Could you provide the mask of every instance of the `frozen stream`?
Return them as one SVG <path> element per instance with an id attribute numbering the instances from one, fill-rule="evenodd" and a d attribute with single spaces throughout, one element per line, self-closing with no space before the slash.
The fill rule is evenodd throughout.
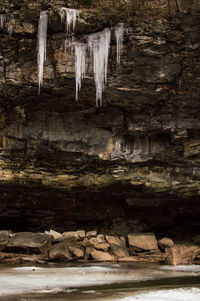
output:
<path id="1" fill-rule="evenodd" d="M 133 301 L 131 300 L 146 301 L 157 300 L 161 301 L 188 300 L 200 301 L 200 266 L 180 266 L 174 267 L 131 263 L 133 264 L 99 264 L 76 266 L 66 266 L 50 265 L 45 267 L 27 266 L 14 267 L 4 266 L 0 266 L 0 300 L 18 300 L 23 301 L 46 300 L 52 300 L 56 301 L 65 300 L 100 300 Z"/>

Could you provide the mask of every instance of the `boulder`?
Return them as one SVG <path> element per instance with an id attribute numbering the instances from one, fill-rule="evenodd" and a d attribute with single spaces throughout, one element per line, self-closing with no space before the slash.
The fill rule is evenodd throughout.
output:
<path id="1" fill-rule="evenodd" d="M 179 264 L 180 260 L 180 255 L 178 247 L 170 247 L 172 248 L 167 248 L 165 249 L 166 259 L 166 263 L 170 265 L 175 265 Z"/>
<path id="2" fill-rule="evenodd" d="M 125 239 L 122 238 L 122 239 L 116 236 L 106 236 L 106 239 L 109 244 L 114 244 L 120 246 L 125 247 Z"/>
<path id="3" fill-rule="evenodd" d="M 122 243 L 122 246 L 126 247 L 126 240 L 124 236 L 121 236 L 120 239 Z"/>
<path id="4" fill-rule="evenodd" d="M 111 253 L 116 257 L 129 257 L 129 254 L 127 249 L 121 246 L 119 246 L 115 244 L 111 244 Z"/>
<path id="5" fill-rule="evenodd" d="M 95 260 L 98 261 L 114 261 L 115 259 L 115 257 L 111 255 L 107 252 L 97 251 L 98 250 L 94 250 L 90 252 L 91 257 Z"/>
<path id="6" fill-rule="evenodd" d="M 76 241 L 74 240 L 84 239 L 85 237 L 85 231 L 83 230 L 79 230 L 77 231 L 73 231 L 65 232 L 61 235 L 66 239 L 72 240 Z"/>
<path id="7" fill-rule="evenodd" d="M 159 247 L 162 249 L 169 248 L 169 247 L 173 247 L 174 245 L 174 243 L 172 239 L 168 238 L 165 237 L 165 238 L 160 239 L 158 242 Z"/>
<path id="8" fill-rule="evenodd" d="M 53 237 L 55 240 L 61 238 L 62 236 L 62 234 L 56 231 L 52 230 L 48 231 L 45 231 L 45 235 L 46 234 L 53 236 Z"/>
<path id="9" fill-rule="evenodd" d="M 102 250 L 104 251 L 108 251 L 108 250 L 110 246 L 104 239 L 104 236 L 103 235 L 99 235 L 99 236 L 92 238 L 89 240 L 90 244 L 96 249 Z"/>
<path id="10" fill-rule="evenodd" d="M 102 243 L 106 243 L 106 240 L 105 242 L 104 237 L 96 237 L 89 239 L 90 243 L 94 245 L 96 245 Z"/>
<path id="11" fill-rule="evenodd" d="M 0 231 L 0 250 L 6 249 L 5 248 L 8 243 L 9 239 L 9 232 L 5 230 L 1 230 L 3 231 Z"/>
<path id="12" fill-rule="evenodd" d="M 84 256 L 84 252 L 83 248 L 82 248 L 78 245 L 69 245 L 68 248 L 73 255 L 78 258 L 83 258 Z"/>
<path id="13" fill-rule="evenodd" d="M 105 236 L 103 234 L 99 234 L 96 236 L 99 241 L 105 241 Z"/>
<path id="14" fill-rule="evenodd" d="M 133 234 L 129 234 L 128 237 L 129 246 L 144 250 L 148 250 L 149 251 L 154 250 L 158 248 L 157 241 L 155 236 L 154 233 L 137 233 Z"/>
<path id="15" fill-rule="evenodd" d="M 93 250 L 94 252 L 94 247 L 93 247 L 89 246 L 91 247 L 86 247 L 85 252 L 84 258 L 85 260 L 89 260 L 90 259 L 90 255 Z"/>
<path id="16" fill-rule="evenodd" d="M 52 230 L 51 231 L 50 229 L 49 234 L 53 236 L 54 239 L 58 239 L 62 237 L 62 234 L 56 231 Z"/>
<path id="17" fill-rule="evenodd" d="M 47 254 L 51 246 L 52 238 L 52 236 L 42 233 L 23 232 L 19 232 L 19 233 L 14 234 L 9 240 L 8 244 L 6 248 L 9 251 L 13 252 L 17 252 L 28 253 L 28 254 L 32 253 L 41 254 L 39 253 Z"/>
<path id="18" fill-rule="evenodd" d="M 104 242 L 100 243 L 96 244 L 95 243 L 94 248 L 99 250 L 108 251 L 108 250 L 110 246 L 108 243 Z"/>
<path id="19" fill-rule="evenodd" d="M 78 230 L 77 232 L 78 234 L 80 239 L 84 239 L 86 235 L 85 231 L 83 230 Z"/>
<path id="20" fill-rule="evenodd" d="M 60 242 L 52 247 L 49 253 L 49 259 L 55 261 L 68 261 L 72 260 L 72 256 L 70 251 L 69 250 L 67 246 L 64 242 Z"/>
<path id="21" fill-rule="evenodd" d="M 65 232 L 61 235 L 66 239 L 73 240 L 78 240 L 79 239 L 79 235 L 77 231 L 67 231 L 69 232 Z"/>
<path id="22" fill-rule="evenodd" d="M 95 230 L 91 231 L 89 231 L 86 233 L 86 237 L 89 238 L 96 237 L 97 235 L 97 231 Z"/>
<path id="23" fill-rule="evenodd" d="M 176 245 L 170 248 L 166 248 L 165 251 L 166 259 L 166 263 L 171 265 L 188 264 L 193 264 L 200 253 L 200 249 L 198 246 L 192 245 Z"/>
<path id="24" fill-rule="evenodd" d="M 84 238 L 84 240 L 79 242 L 79 244 L 83 247 L 93 247 L 93 246 L 88 238 Z"/>

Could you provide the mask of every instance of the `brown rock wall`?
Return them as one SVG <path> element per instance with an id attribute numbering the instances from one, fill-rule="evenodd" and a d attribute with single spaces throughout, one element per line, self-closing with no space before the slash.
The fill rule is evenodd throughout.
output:
<path id="1" fill-rule="evenodd" d="M 11 1 L 3 0 L 0 6 L 0 13 L 6 16 L 5 24 L 0 30 L 0 168 L 0 223 L 16 230 L 42 230 L 52 227 L 57 230 L 91 229 L 104 230 L 109 234 L 148 231 L 153 231 L 162 235 L 181 233 L 185 233 L 185 221 L 187 221 L 186 233 L 198 233 L 200 228 L 199 218 L 200 210 L 199 201 L 200 187 L 199 183 L 200 159 L 199 141 L 200 137 L 199 104 L 200 87 L 199 74 L 200 67 L 199 60 L 200 51 L 199 36 L 199 7 L 187 14 L 181 14 L 174 16 L 173 20 L 164 19 L 136 22 L 128 25 L 121 65 L 116 66 L 116 45 L 112 29 L 112 42 L 109 61 L 108 84 L 103 97 L 103 107 L 96 109 L 95 104 L 95 88 L 91 74 L 87 69 L 87 77 L 83 81 L 79 102 L 75 102 L 74 58 L 70 53 L 65 60 L 63 49 L 65 30 L 56 10 L 42 5 L 42 1 Z M 44 85 L 39 97 L 37 83 L 37 25 L 39 13 L 43 9 L 50 9 L 48 34 L 47 59 L 44 68 Z M 85 40 L 88 33 L 102 29 L 108 23 L 97 22 L 93 11 L 81 10 L 81 17 L 75 33 L 75 40 Z M 54 8 L 64 4 L 53 0 Z M 7 31 L 12 25 L 12 35 Z"/>

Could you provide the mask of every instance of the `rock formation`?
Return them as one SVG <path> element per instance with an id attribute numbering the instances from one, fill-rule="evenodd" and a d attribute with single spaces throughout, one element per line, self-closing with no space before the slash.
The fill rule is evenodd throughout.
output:
<path id="1" fill-rule="evenodd" d="M 111 32 L 111 45 L 108 65 L 107 84 L 104 91 L 102 106 L 97 108 L 95 101 L 96 88 L 88 56 L 85 63 L 86 67 L 84 80 L 80 74 L 82 81 L 78 101 L 74 100 L 76 95 L 74 50 L 65 44 L 66 32 L 65 24 L 60 21 L 59 8 L 66 6 L 65 1 L 52 0 L 47 2 L 39 0 L 15 1 L 2 0 L 0 4 L 0 175 L 0 228 L 18 231 L 44 231 L 52 228 L 58 231 L 82 229 L 86 230 L 95 229 L 103 233 L 123 235 L 125 233 L 152 232 L 161 237 L 191 237 L 199 233 L 200 225 L 199 219 L 200 211 L 199 201 L 200 189 L 200 128 L 199 107 L 200 83 L 200 44 L 199 40 L 200 20 L 200 9 L 198 5 L 189 11 L 173 15 L 173 18 L 135 19 L 127 20 L 123 51 L 117 54 L 122 59 L 120 65 L 116 63 L 117 49 L 115 30 L 119 20 L 112 24 L 106 18 L 102 21 L 94 11 L 82 6 L 75 1 L 69 1 L 68 6 L 79 10 L 81 14 L 72 37 L 75 42 L 86 43 L 88 36 L 110 27 Z M 48 10 L 48 32 L 43 75 L 43 84 L 38 97 L 37 50 L 37 35 L 40 12 Z M 64 43 L 66 47 L 66 56 L 64 52 Z"/>

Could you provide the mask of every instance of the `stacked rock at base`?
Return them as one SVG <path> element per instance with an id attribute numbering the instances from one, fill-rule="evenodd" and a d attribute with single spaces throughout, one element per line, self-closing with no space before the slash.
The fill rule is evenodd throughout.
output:
<path id="1" fill-rule="evenodd" d="M 172 239 L 165 237 L 157 240 L 154 233 L 130 233 L 125 237 L 114 235 L 102 234 L 94 230 L 86 232 L 84 230 L 68 231 L 61 233 L 51 229 L 44 233 L 22 232 L 15 233 L 5 230 L 0 231 L 0 262 L 8 262 L 12 263 L 19 262 L 35 262 L 42 263 L 45 261 L 58 261 L 63 262 L 80 261 L 85 262 L 90 260 L 100 262 L 108 261 L 112 262 L 116 261 L 123 262 L 140 262 L 165 263 L 173 265 L 180 264 L 200 263 L 200 247 L 194 244 L 184 245 L 176 245 Z"/>

